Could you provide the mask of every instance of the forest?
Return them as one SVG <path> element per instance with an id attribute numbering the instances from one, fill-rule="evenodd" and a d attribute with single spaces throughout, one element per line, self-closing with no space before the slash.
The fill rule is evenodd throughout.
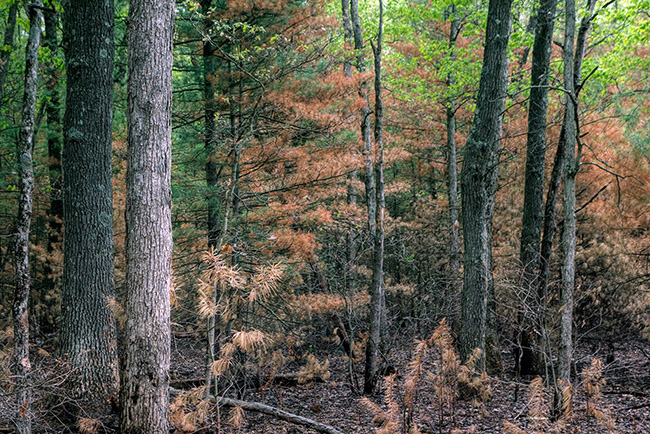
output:
<path id="1" fill-rule="evenodd" d="M 438 434 L 649 433 L 650 425 L 650 0 L 0 0 L 0 269 L 0 433 L 217 433 Z"/>

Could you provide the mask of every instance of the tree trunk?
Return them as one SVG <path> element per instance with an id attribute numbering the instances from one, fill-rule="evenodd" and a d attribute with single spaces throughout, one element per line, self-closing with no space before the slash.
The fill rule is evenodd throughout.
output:
<path id="1" fill-rule="evenodd" d="M 21 126 L 17 151 L 20 179 L 20 192 L 16 224 L 15 262 L 16 266 L 15 285 L 15 294 L 13 308 L 14 346 L 12 373 L 15 379 L 16 408 L 15 419 L 16 432 L 20 434 L 31 434 L 31 385 L 30 376 L 28 303 L 30 288 L 29 243 L 32 209 L 32 197 L 34 185 L 32 154 L 36 96 L 38 85 L 38 51 L 40 43 L 41 12 L 38 4 L 27 6 L 30 23 L 29 34 L 25 52 L 25 76 Z"/>
<path id="2" fill-rule="evenodd" d="M 215 83 L 217 70 L 216 60 L 214 54 L 216 47 L 210 35 L 209 31 L 213 25 L 213 21 L 208 18 L 210 11 L 212 0 L 203 0 L 201 4 L 204 17 L 203 38 L 203 69 L 204 91 L 204 114 L 205 130 L 204 145 L 206 156 L 205 170 L 206 174 L 208 219 L 207 221 L 208 243 L 209 248 L 219 247 L 217 243 L 219 227 L 218 202 L 218 174 L 216 156 L 217 145 L 216 118 L 217 113 Z"/>
<path id="3" fill-rule="evenodd" d="M 61 345 L 61 351 L 75 369 L 74 376 L 77 397 L 90 400 L 100 414 L 106 410 L 110 401 L 117 400 L 118 380 L 117 346 L 114 319 L 108 303 L 114 296 L 112 173 L 111 165 L 114 31 L 112 1 L 95 0 L 84 2 L 65 1 L 63 24 L 67 79 L 66 109 L 64 116 L 64 150 L 63 155 L 64 185 L 64 219 L 65 223 Z"/>
<path id="4" fill-rule="evenodd" d="M 375 93 L 375 123 L 374 136 L 377 149 L 376 180 L 376 203 L 378 208 L 376 215 L 376 233 L 374 238 L 372 283 L 369 322 L 369 335 L 366 347 L 366 360 L 364 376 L 364 393 L 369 394 L 373 392 L 376 386 L 379 375 L 377 367 L 377 361 L 382 335 L 382 317 L 385 313 L 383 268 L 384 256 L 384 236 L 385 200 L 383 162 L 383 110 L 381 72 L 382 41 L 383 35 L 383 0 L 379 1 L 379 27 L 376 46 L 373 45 L 375 79 L 374 83 Z"/>
<path id="5" fill-rule="evenodd" d="M 0 114 L 2 113 L 4 98 L 4 88 L 9 67 L 9 61 L 14 45 L 14 37 L 17 13 L 18 11 L 19 0 L 14 0 L 10 6 L 8 12 L 7 22 L 5 30 L 3 48 L 0 52 Z"/>
<path id="6" fill-rule="evenodd" d="M 573 347 L 572 338 L 573 292 L 575 284 L 575 190 L 576 161 L 575 154 L 576 121 L 575 116 L 574 62 L 575 24 L 576 15 L 575 8 L 575 0 L 566 0 L 565 7 L 564 74 L 564 84 L 566 95 L 564 127 L 565 128 L 566 146 L 564 150 L 564 187 L 563 192 L 564 214 L 564 226 L 562 238 L 562 250 L 563 256 L 562 273 L 561 310 L 561 323 L 558 379 L 570 383 L 570 371 Z"/>
<path id="7" fill-rule="evenodd" d="M 531 302 L 523 304 L 519 313 L 520 323 L 523 328 L 519 333 L 518 340 L 520 354 L 516 361 L 516 371 L 521 374 L 540 374 L 543 366 L 540 337 L 534 334 L 536 329 L 544 332 L 544 320 L 546 308 L 546 295 L 537 292 L 540 258 L 540 243 L 544 200 L 543 195 L 546 146 L 546 131 L 548 99 L 549 66 L 557 0 L 541 0 L 536 19 L 536 30 L 532 56 L 531 87 L 529 102 L 525 185 L 520 252 L 520 260 L 523 269 L 522 278 L 522 299 Z"/>
<path id="8" fill-rule="evenodd" d="M 491 279 L 490 249 L 492 233 L 491 226 L 493 208 L 491 204 L 496 191 L 500 141 L 507 83 L 508 61 L 507 48 L 510 31 L 510 11 L 513 0 L 491 0 L 489 4 L 484 57 L 475 116 L 471 132 L 465 147 L 465 157 L 461 175 L 464 241 L 464 288 L 462 298 L 461 326 L 459 338 L 460 357 L 465 361 L 470 357 L 475 348 L 479 348 L 485 355 L 485 343 L 488 293 Z M 479 368 L 485 368 L 485 356 L 480 359 Z"/>
<path id="9" fill-rule="evenodd" d="M 129 78 L 128 85 L 128 134 L 126 224 L 126 292 L 124 338 L 121 383 L 121 433 L 168 433 L 170 345 L 170 294 L 172 251 L 171 206 L 171 144 L 172 54 L 175 2 L 171 0 L 146 1 L 131 0 L 127 29 Z"/>
<path id="10" fill-rule="evenodd" d="M 449 235 L 450 239 L 449 252 L 449 281 L 450 297 L 448 318 L 453 330 L 458 333 L 460 326 L 460 306 L 458 282 L 459 282 L 460 260 L 459 217 L 458 186 L 457 161 L 457 147 L 455 139 L 456 129 L 456 102 L 454 96 L 449 96 L 446 112 L 447 156 L 448 182 L 449 212 Z M 449 40 L 450 60 L 456 62 L 456 42 L 460 32 L 460 23 L 456 12 L 456 8 L 453 4 L 450 11 L 451 17 Z M 449 90 L 455 83 L 454 75 L 450 72 L 447 77 L 446 83 Z"/>

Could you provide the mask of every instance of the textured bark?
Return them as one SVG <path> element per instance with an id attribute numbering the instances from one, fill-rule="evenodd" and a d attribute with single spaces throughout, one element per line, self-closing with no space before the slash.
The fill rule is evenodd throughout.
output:
<path id="1" fill-rule="evenodd" d="M 25 52 L 25 73 L 22 118 L 17 151 L 20 180 L 20 191 L 16 223 L 15 264 L 16 268 L 14 301 L 13 306 L 14 348 L 12 374 L 15 380 L 16 409 L 15 420 L 16 433 L 27 434 L 31 433 L 31 382 L 29 377 L 31 369 L 29 354 L 29 330 L 28 305 L 30 289 L 29 244 L 32 210 L 32 199 L 34 184 L 34 178 L 32 157 L 36 96 L 38 84 L 38 51 L 41 37 L 40 30 L 42 16 L 37 4 L 27 7 L 30 23 L 29 34 Z"/>
<path id="2" fill-rule="evenodd" d="M 78 397 L 90 400 L 99 412 L 104 412 L 107 405 L 117 398 L 118 382 L 118 371 L 115 324 L 108 302 L 114 296 L 113 223 L 111 151 L 114 34 L 112 1 L 94 0 L 85 2 L 65 2 L 63 19 L 67 80 L 66 107 L 64 117 L 64 150 L 63 155 L 64 189 L 63 196 L 65 225 L 61 345 L 61 351 L 73 366 Z"/>
<path id="3" fill-rule="evenodd" d="M 137 433 L 160 434 L 168 432 L 170 343 L 170 294 L 172 250 L 171 213 L 171 115 L 172 93 L 172 49 L 175 5 L 174 0 L 160 0 L 153 2 L 142 0 L 131 0 L 127 32 L 128 46 L 128 141 L 127 164 L 126 237 L 126 290 L 124 340 L 120 393 L 121 413 L 120 427 L 122 433 Z"/>
<path id="4" fill-rule="evenodd" d="M 460 262 L 459 215 L 458 186 L 457 161 L 457 147 L 455 138 L 456 130 L 456 102 L 454 97 L 450 96 L 447 104 L 446 115 L 447 155 L 448 185 L 449 211 L 449 277 L 450 299 L 448 317 L 453 330 L 458 334 L 460 321 L 460 306 L 458 282 L 459 282 Z M 450 11 L 451 17 L 449 40 L 450 59 L 453 63 L 456 59 L 456 42 L 460 32 L 460 23 L 456 13 L 456 8 L 453 4 Z M 450 72 L 447 77 L 447 87 L 451 88 L 454 84 L 454 75 Z"/>
<path id="5" fill-rule="evenodd" d="M 461 357 L 465 362 L 477 347 L 485 354 L 485 344 L 488 294 L 491 279 L 490 248 L 491 244 L 493 203 L 497 184 L 497 172 L 508 68 L 507 46 L 510 32 L 510 12 L 512 0 L 491 0 L 489 5 L 484 56 L 477 103 L 473 126 L 465 147 L 465 156 L 461 176 L 464 242 L 464 286 L 462 298 L 461 326 L 459 338 L 459 346 Z M 484 368 L 486 359 L 482 356 L 479 367 Z"/>
<path id="6" fill-rule="evenodd" d="M 209 30 L 213 25 L 213 21 L 207 17 L 210 11 L 212 0 L 203 0 L 201 4 L 204 17 L 203 52 L 204 107 L 204 114 L 205 130 L 204 145 L 206 156 L 205 170 L 206 174 L 208 218 L 207 222 L 208 238 L 208 247 L 213 248 L 218 247 L 217 243 L 219 223 L 217 186 L 218 182 L 218 173 L 216 157 L 217 143 L 216 120 L 217 110 L 215 84 L 217 69 L 216 60 L 214 54 L 216 47 L 209 34 Z"/>
<path id="7" fill-rule="evenodd" d="M 532 301 L 524 305 L 520 314 L 520 324 L 530 325 L 520 332 L 518 339 L 520 354 L 516 360 L 517 372 L 523 375 L 541 373 L 543 366 L 543 356 L 540 350 L 540 337 L 535 334 L 535 329 L 544 332 L 543 322 L 546 310 L 546 294 L 537 291 L 540 262 L 540 246 L 544 201 L 543 195 L 546 146 L 546 131 L 548 100 L 549 65 L 552 47 L 552 40 L 557 0 L 541 0 L 536 19 L 536 30 L 532 56 L 531 87 L 529 102 L 525 185 L 520 252 L 520 261 L 523 267 L 522 282 L 523 299 Z"/>
<path id="8" fill-rule="evenodd" d="M 377 365 L 377 359 L 382 339 L 382 316 L 385 312 L 383 268 L 384 258 L 384 236 L 385 198 L 383 164 L 383 109 L 381 71 L 383 28 L 383 0 L 379 1 L 379 29 L 377 39 L 377 45 L 373 46 L 375 79 L 374 83 L 375 95 L 375 122 L 374 137 L 377 150 L 376 177 L 376 202 L 377 206 L 376 221 L 376 233 L 374 238 L 372 280 L 369 322 L 369 335 L 366 347 L 366 361 L 364 375 L 364 393 L 368 394 L 373 392 L 376 386 L 379 375 Z"/>
<path id="9" fill-rule="evenodd" d="M 19 0 L 14 0 L 10 6 L 8 12 L 7 20 L 4 37 L 3 44 L 4 49 L 0 50 L 0 112 L 3 110 L 4 88 L 8 71 L 10 57 L 14 46 L 14 37 L 17 13 L 18 11 Z"/>
<path id="10" fill-rule="evenodd" d="M 350 0 L 341 0 L 342 10 L 342 19 L 344 34 L 344 46 L 345 50 L 344 69 L 343 68 L 345 77 L 351 77 L 352 71 L 352 65 L 349 57 L 348 56 L 348 52 L 351 48 L 351 43 L 353 40 L 353 32 L 351 23 L 350 18 Z"/>
<path id="11" fill-rule="evenodd" d="M 573 294 L 575 283 L 575 187 L 576 164 L 575 151 L 576 121 L 575 117 L 574 60 L 575 24 L 576 15 L 575 8 L 575 0 L 566 0 L 565 5 L 564 73 L 564 86 L 566 94 L 564 128 L 567 142 L 564 151 L 564 187 L 563 192 L 564 214 L 564 227 L 562 235 L 562 252 L 563 256 L 562 275 L 560 349 L 558 357 L 558 379 L 570 383 L 570 370 L 573 346 L 572 338 Z"/>

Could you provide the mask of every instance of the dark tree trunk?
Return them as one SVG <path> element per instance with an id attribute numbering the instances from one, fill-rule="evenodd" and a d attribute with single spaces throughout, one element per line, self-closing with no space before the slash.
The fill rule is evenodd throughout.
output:
<path id="1" fill-rule="evenodd" d="M 2 112 L 4 99 L 4 88 L 8 71 L 10 58 L 14 45 L 14 37 L 17 13 L 18 11 L 19 0 L 14 0 L 9 8 L 3 43 L 4 50 L 0 50 L 0 113 Z"/>
<path id="2" fill-rule="evenodd" d="M 114 296 L 112 173 L 111 165 L 114 31 L 112 1 L 94 0 L 83 2 L 65 1 L 63 23 L 67 78 L 66 110 L 64 116 L 64 150 L 63 155 L 64 189 L 63 198 L 65 223 L 61 350 L 75 369 L 74 374 L 77 395 L 92 402 L 98 412 L 104 412 L 110 402 L 117 399 L 118 381 L 117 349 L 114 319 L 108 303 Z"/>
<path id="3" fill-rule="evenodd" d="M 208 238 L 208 248 L 216 248 L 219 235 L 218 194 L 218 173 L 216 157 L 217 143 L 216 118 L 217 112 L 215 84 L 217 69 L 215 54 L 216 47 L 210 35 L 209 31 L 213 25 L 213 21 L 209 17 L 212 0 L 202 0 L 201 5 L 204 16 L 203 41 L 203 64 L 204 94 L 204 114 L 205 130 L 204 145 L 206 156 L 205 170 L 206 174 L 208 218 L 207 222 Z"/>
<path id="4" fill-rule="evenodd" d="M 543 367 L 543 357 L 540 337 L 534 334 L 536 329 L 545 332 L 543 323 L 546 309 L 546 295 L 537 292 L 540 258 L 540 242 L 543 214 L 543 206 L 544 172 L 545 166 L 549 68 L 557 0 L 541 0 L 537 14 L 535 38 L 533 48 L 531 78 L 531 88 L 529 102 L 525 185 L 520 252 L 520 259 L 523 269 L 522 290 L 525 295 L 520 298 L 533 301 L 522 306 L 519 314 L 522 325 L 529 324 L 519 333 L 518 342 L 521 351 L 516 361 L 518 374 L 540 374 Z"/>
<path id="5" fill-rule="evenodd" d="M 122 433 L 159 434 L 168 433 L 170 344 L 170 294 L 172 251 L 171 208 L 171 143 L 172 57 L 175 2 L 171 0 L 131 0 L 127 29 L 129 78 L 128 85 L 128 150 L 127 154 L 126 255 L 127 264 L 124 339 L 120 392 Z"/>
<path id="6" fill-rule="evenodd" d="M 373 392 L 376 386 L 379 375 L 377 364 L 378 355 L 382 338 L 382 317 L 385 313 L 383 268 L 384 258 L 384 236 L 385 198 L 383 164 L 383 109 L 381 71 L 383 28 L 383 0 L 380 0 L 379 5 L 380 10 L 379 27 L 376 46 L 373 46 L 375 79 L 374 83 L 375 95 L 375 122 L 374 137 L 377 148 L 376 181 L 376 202 L 377 206 L 376 219 L 376 233 L 374 239 L 372 280 L 369 323 L 369 335 L 366 347 L 366 361 L 364 375 L 364 393 L 368 394 Z"/>
<path id="7" fill-rule="evenodd" d="M 30 376 L 28 303 L 30 290 L 29 240 L 32 210 L 32 198 L 34 182 L 32 155 L 36 97 L 38 82 L 38 51 L 41 37 L 40 30 L 42 18 L 39 3 L 27 7 L 30 20 L 29 34 L 25 52 L 25 75 L 21 125 L 17 153 L 20 178 L 20 191 L 16 227 L 15 262 L 16 266 L 15 285 L 15 294 L 13 308 L 14 346 L 12 373 L 15 380 L 16 409 L 15 418 L 16 432 L 20 434 L 31 434 L 31 385 Z"/>
<path id="8" fill-rule="evenodd" d="M 462 298 L 461 326 L 459 338 L 459 346 L 461 357 L 464 361 L 470 357 L 475 348 L 479 348 L 485 355 L 486 320 L 487 316 L 487 302 L 491 278 L 491 250 L 493 198 L 496 192 L 500 142 L 507 84 L 508 62 L 507 48 L 510 30 L 512 0 L 491 0 L 489 4 L 484 57 L 475 116 L 471 132 L 465 147 L 465 155 L 461 176 L 464 242 L 464 286 Z M 485 357 L 483 356 L 479 365 L 480 369 L 485 367 Z"/>

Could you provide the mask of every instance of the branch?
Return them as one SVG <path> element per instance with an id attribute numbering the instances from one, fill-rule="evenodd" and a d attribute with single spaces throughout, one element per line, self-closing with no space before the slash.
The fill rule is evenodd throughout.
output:
<path id="1" fill-rule="evenodd" d="M 208 395 L 209 400 L 216 400 L 219 405 L 231 407 L 240 407 L 245 410 L 258 412 L 298 425 L 305 426 L 321 433 L 330 434 L 344 434 L 343 432 L 333 427 L 318 422 L 314 420 L 285 411 L 262 403 L 245 401 L 224 397 L 219 397 L 215 399 L 213 395 Z M 181 394 L 183 391 L 169 387 L 169 391 L 171 396 Z"/>

